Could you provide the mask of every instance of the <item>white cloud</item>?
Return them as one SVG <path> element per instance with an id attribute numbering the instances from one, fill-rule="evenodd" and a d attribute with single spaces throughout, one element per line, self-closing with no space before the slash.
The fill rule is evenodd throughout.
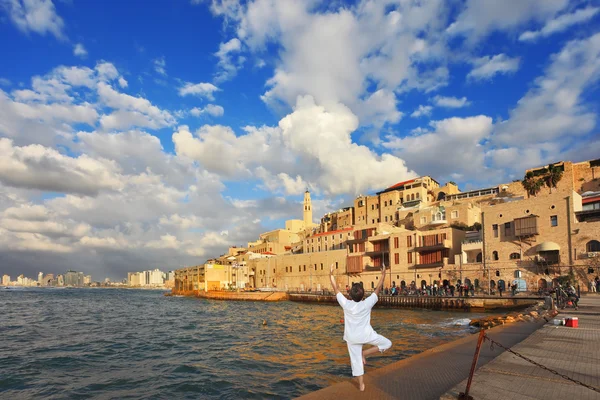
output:
<path id="1" fill-rule="evenodd" d="M 579 9 L 572 13 L 564 14 L 559 16 L 554 19 L 547 21 L 543 28 L 537 31 L 527 31 L 521 34 L 519 38 L 520 41 L 532 41 L 540 37 L 546 37 L 558 32 L 561 32 L 574 25 L 588 21 L 596 15 L 600 10 L 598 7 L 588 7 L 583 9 Z"/>
<path id="2" fill-rule="evenodd" d="M 451 179 L 449 175 L 453 173 L 465 174 L 474 179 L 484 177 L 484 153 L 482 143 L 491 134 L 493 126 L 492 120 L 489 116 L 480 115 L 475 117 L 461 118 L 454 117 L 439 121 L 432 121 L 430 124 L 434 131 L 420 130 L 416 136 L 399 137 L 389 136 L 383 146 L 393 151 L 396 155 L 404 160 L 421 175 L 427 174 L 439 178 Z M 474 170 L 478 176 L 474 177 Z"/>
<path id="3" fill-rule="evenodd" d="M 434 104 L 439 107 L 450 108 L 460 108 L 465 107 L 470 105 L 470 103 L 466 97 L 459 98 L 455 97 L 448 97 L 436 95 L 433 99 Z"/>
<path id="4" fill-rule="evenodd" d="M 501 1 L 493 0 L 467 0 L 465 7 L 452 24 L 448 27 L 447 32 L 451 35 L 464 35 L 469 42 L 474 43 L 482 39 L 492 32 L 497 31 L 513 31 L 530 21 L 543 22 L 551 18 L 558 12 L 566 8 L 569 4 L 569 0 L 505 0 Z"/>
<path id="5" fill-rule="evenodd" d="M 596 34 L 586 39 L 571 41 L 558 53 L 551 57 L 551 63 L 547 68 L 544 75 L 537 78 L 534 85 L 518 102 L 516 108 L 510 111 L 508 120 L 498 124 L 494 137 L 495 142 L 507 145 L 521 146 L 527 143 L 537 143 L 569 138 L 589 133 L 595 127 L 597 118 L 595 112 L 584 104 L 583 92 L 600 79 L 600 34 Z"/>
<path id="6" fill-rule="evenodd" d="M 62 155 L 55 150 L 38 145 L 31 145 L 22 147 L 14 146 L 12 140 L 0 137 L 0 182 L 9 186 L 35 189 L 53 192 L 72 193 L 95 196 L 101 190 L 117 190 L 122 187 L 122 183 L 117 166 L 105 160 L 97 160 L 84 155 L 74 158 Z"/>
<path id="7" fill-rule="evenodd" d="M 214 85 L 210 83 L 205 83 L 205 82 L 194 84 L 190 82 L 186 82 L 179 90 L 179 95 L 181 96 L 194 95 L 200 97 L 204 97 L 211 101 L 215 99 L 213 93 L 219 91 L 220 89 Z"/>
<path id="8" fill-rule="evenodd" d="M 12 83 L 9 79 L 5 78 L 0 78 L 0 86 L 10 86 Z"/>
<path id="9" fill-rule="evenodd" d="M 87 57 L 88 53 L 83 44 L 79 43 L 78 43 L 74 45 L 73 53 L 74 55 L 80 57 L 80 58 L 84 58 Z"/>
<path id="10" fill-rule="evenodd" d="M 430 116 L 434 107 L 427 105 L 428 106 L 423 105 L 419 105 L 419 106 L 411 115 L 411 117 L 416 118 L 423 116 Z"/>
<path id="11" fill-rule="evenodd" d="M 128 82 L 122 77 L 121 76 L 118 80 L 119 86 L 122 88 L 127 88 L 128 86 Z"/>
<path id="12" fill-rule="evenodd" d="M 161 57 L 153 60 L 154 70 L 159 74 L 163 76 L 167 76 L 166 69 L 166 62 L 164 57 Z"/>
<path id="13" fill-rule="evenodd" d="M 214 117 L 219 117 L 224 115 L 224 108 L 221 106 L 212 104 L 208 104 L 206 107 L 202 108 L 195 107 L 190 110 L 190 114 L 196 117 L 198 117 L 202 115 L 203 114 L 208 114 Z"/>
<path id="14" fill-rule="evenodd" d="M 497 74 L 506 74 L 514 72 L 518 70 L 520 63 L 520 58 L 518 57 L 511 58 L 504 54 L 498 54 L 491 57 L 489 56 L 478 58 L 472 61 L 474 67 L 467 76 L 467 79 L 473 79 L 477 80 L 490 79 Z"/>
<path id="15" fill-rule="evenodd" d="M 226 42 L 220 44 L 219 49 L 215 54 L 218 59 L 218 66 L 220 70 L 215 77 L 215 82 L 219 83 L 233 78 L 237 73 L 237 71 L 242 65 L 245 60 L 242 56 L 234 57 L 234 54 L 241 52 L 241 43 L 238 38 L 234 38 Z"/>
<path id="16" fill-rule="evenodd" d="M 98 85 L 98 95 L 101 102 L 105 105 L 116 110 L 109 115 L 105 115 L 101 117 L 100 122 L 103 128 L 108 129 L 124 129 L 133 126 L 146 127 L 154 129 L 169 126 L 175 124 L 175 119 L 167 110 L 162 110 L 155 106 L 148 100 L 144 98 L 131 96 L 123 93 L 119 93 L 106 83 L 100 82 Z"/>
<path id="17" fill-rule="evenodd" d="M 264 127 L 260 128 L 246 127 L 246 135 L 237 136 L 229 127 L 206 125 L 200 128 L 195 138 L 186 126 L 180 128 L 173 136 L 176 154 L 197 160 L 207 170 L 228 178 L 246 178 L 254 176 L 261 177 L 267 186 L 275 189 L 274 183 L 279 180 L 281 188 L 290 193 L 295 193 L 300 185 L 313 187 L 330 194 L 359 193 L 380 188 L 414 174 L 406 168 L 403 161 L 389 154 L 377 155 L 366 147 L 351 142 L 351 133 L 358 128 L 358 119 L 348 108 L 339 104 L 329 109 L 316 105 L 311 96 L 300 97 L 293 112 L 282 119 L 277 128 Z"/>
<path id="18" fill-rule="evenodd" d="M 44 35 L 47 33 L 51 33 L 58 39 L 62 40 L 66 39 L 63 31 L 64 27 L 64 23 L 61 17 L 57 15 L 55 7 L 52 0 L 4 0 L 0 3 L 0 7 L 5 8 L 8 12 L 13 23 L 22 31 L 26 33 L 33 32 Z"/>

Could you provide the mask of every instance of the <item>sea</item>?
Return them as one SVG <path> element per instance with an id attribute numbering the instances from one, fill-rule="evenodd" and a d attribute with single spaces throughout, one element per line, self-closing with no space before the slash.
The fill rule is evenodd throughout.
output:
<path id="1" fill-rule="evenodd" d="M 122 289 L 2 288 L 0 292 L 0 399 L 290 399 L 350 379 L 351 372 L 347 348 L 343 339 L 343 312 L 340 306 L 291 302 L 242 302 L 209 300 L 185 297 L 165 297 L 163 291 Z M 468 321 L 482 314 L 437 311 L 375 308 L 372 313 L 372 324 L 375 330 L 393 341 L 393 347 L 384 354 L 370 358 L 366 372 L 414 355 L 424 350 L 469 334 Z"/>

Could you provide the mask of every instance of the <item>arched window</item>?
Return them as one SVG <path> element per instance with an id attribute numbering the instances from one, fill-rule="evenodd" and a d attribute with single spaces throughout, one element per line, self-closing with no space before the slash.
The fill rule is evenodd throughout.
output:
<path id="1" fill-rule="evenodd" d="M 374 282 L 371 282 L 371 288 L 374 289 Z"/>
<path id="2" fill-rule="evenodd" d="M 517 278 L 521 278 L 521 272 L 520 270 L 516 270 L 514 273 L 514 277 Z"/>
<path id="3" fill-rule="evenodd" d="M 496 270 L 496 276 L 499 277 L 500 275 L 500 271 L 498 270 Z"/>
<path id="4" fill-rule="evenodd" d="M 419 193 L 416 193 L 416 199 L 419 199 L 420 195 Z"/>
<path id="5" fill-rule="evenodd" d="M 482 254 L 483 253 L 479 252 L 476 257 L 476 261 L 477 263 L 481 263 L 482 261 Z"/>
<path id="6" fill-rule="evenodd" d="M 600 242 L 596 240 L 592 240 L 586 243 L 586 251 L 589 252 L 600 252 Z"/>
<path id="7" fill-rule="evenodd" d="M 413 194 L 411 194 L 411 200 L 414 200 L 415 199 L 415 195 Z"/>
<path id="8" fill-rule="evenodd" d="M 512 260 L 517 260 L 521 258 L 520 254 L 515 252 L 513 253 L 511 253 L 509 257 Z"/>
<path id="9" fill-rule="evenodd" d="M 493 256 L 493 260 L 499 260 L 498 252 L 497 251 L 493 251 L 492 258 Z"/>

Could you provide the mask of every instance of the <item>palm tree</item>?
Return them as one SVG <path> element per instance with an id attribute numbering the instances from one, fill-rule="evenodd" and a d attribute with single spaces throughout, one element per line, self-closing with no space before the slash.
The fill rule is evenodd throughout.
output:
<path id="1" fill-rule="evenodd" d="M 559 181 L 561 180 L 563 173 L 562 169 L 557 166 L 551 163 L 548 167 L 548 171 L 544 177 L 544 181 L 546 185 L 550 188 L 550 193 L 552 193 L 552 187 L 556 188 Z"/>
<path id="2" fill-rule="evenodd" d="M 539 192 L 544 184 L 544 178 L 538 179 L 534 176 L 533 172 L 530 171 L 526 173 L 524 178 L 521 182 L 523 187 L 527 192 L 529 198 L 531 195 L 536 196 Z"/>

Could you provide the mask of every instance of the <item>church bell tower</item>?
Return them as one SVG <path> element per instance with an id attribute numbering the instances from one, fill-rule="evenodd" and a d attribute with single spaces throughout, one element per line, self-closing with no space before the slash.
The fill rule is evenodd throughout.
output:
<path id="1" fill-rule="evenodd" d="M 312 207 L 310 193 L 307 189 L 304 195 L 304 204 L 303 219 L 305 228 L 308 228 L 312 226 L 313 222 L 312 211 Z"/>

